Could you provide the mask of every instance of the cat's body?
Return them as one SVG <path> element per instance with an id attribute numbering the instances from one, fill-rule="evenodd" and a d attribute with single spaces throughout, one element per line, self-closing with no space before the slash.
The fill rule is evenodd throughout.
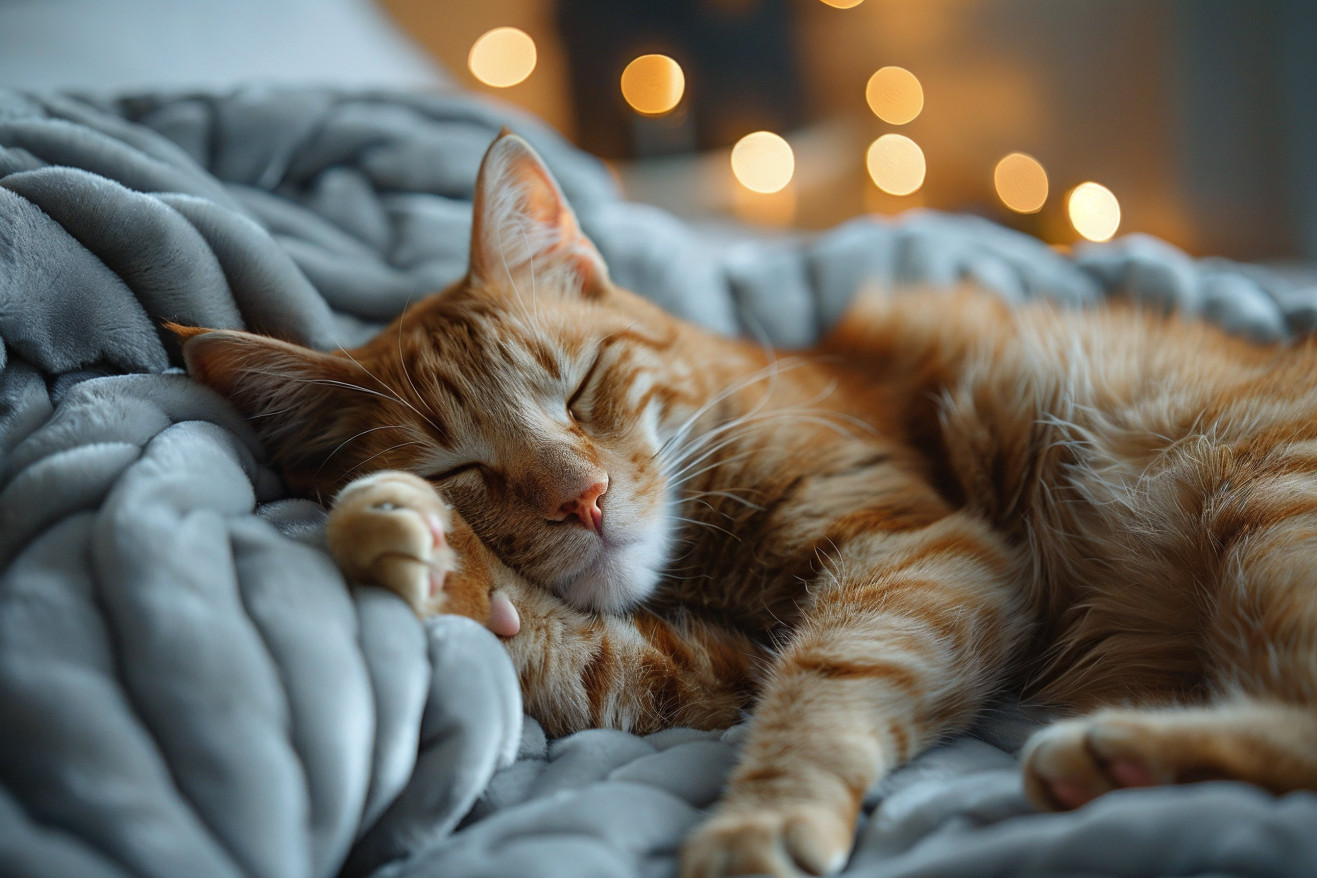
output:
<path id="1" fill-rule="evenodd" d="M 349 354 L 318 354 L 245 334 L 188 332 L 188 366 L 254 417 L 294 487 L 327 495 L 347 485 L 331 518 L 331 541 L 349 573 L 399 590 L 420 609 L 465 612 L 509 637 L 530 712 L 555 734 L 602 723 L 643 732 L 674 724 L 728 725 L 753 703 L 750 736 L 721 806 L 685 848 L 687 875 L 835 870 L 845 860 L 860 799 L 873 780 L 941 736 L 966 727 L 990 698 L 1008 688 L 1080 716 L 1042 730 L 1025 751 L 1026 787 L 1040 805 L 1072 808 L 1109 788 L 1219 777 L 1243 778 L 1275 791 L 1317 786 L 1317 348 L 1257 348 L 1203 326 L 1121 310 L 1010 309 L 979 293 L 933 293 L 866 298 L 818 349 L 788 356 L 703 332 L 614 287 L 545 172 L 521 141 L 503 137 L 490 149 L 478 187 L 471 276 L 406 313 L 373 342 Z M 429 477 L 462 514 L 450 521 L 430 486 L 395 469 Z M 520 626 L 507 620 L 505 597 L 520 611 Z"/>

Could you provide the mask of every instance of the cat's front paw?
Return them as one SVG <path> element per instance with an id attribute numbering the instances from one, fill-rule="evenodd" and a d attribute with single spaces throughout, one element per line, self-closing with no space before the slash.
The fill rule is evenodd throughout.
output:
<path id="1" fill-rule="evenodd" d="M 353 581 L 383 587 L 401 596 L 420 617 L 446 611 L 448 601 L 444 588 L 449 575 L 457 568 L 457 556 L 446 538 L 452 524 L 452 513 L 428 482 L 410 474 L 386 470 L 353 481 L 338 494 L 325 529 L 330 552 L 345 575 Z"/>
<path id="2" fill-rule="evenodd" d="M 462 614 L 489 625 L 492 612 L 488 578 L 481 579 L 480 571 L 465 571 L 453 543 L 453 529 L 462 523 L 429 483 L 413 474 L 386 470 L 350 482 L 337 496 L 325 529 L 330 552 L 348 579 L 388 589 L 403 598 L 421 618 L 440 613 Z"/>
<path id="3" fill-rule="evenodd" d="M 684 845 L 681 860 L 681 878 L 719 878 L 738 875 L 769 875 L 775 878 L 794 878 L 801 875 L 830 875 L 839 871 L 845 863 L 852 845 L 853 826 L 842 820 L 832 809 L 809 803 L 795 804 L 719 812 L 690 836 Z"/>

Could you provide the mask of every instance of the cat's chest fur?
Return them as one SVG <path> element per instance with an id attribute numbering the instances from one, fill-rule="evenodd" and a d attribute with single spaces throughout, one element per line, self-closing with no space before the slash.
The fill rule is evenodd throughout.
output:
<path id="1" fill-rule="evenodd" d="M 743 427 L 716 426 L 730 435 L 720 443 L 717 459 L 684 484 L 678 508 L 683 523 L 666 569 L 657 604 L 695 610 L 760 638 L 793 625 L 815 589 L 822 588 L 857 536 L 918 527 L 945 515 L 950 501 L 934 488 L 935 455 L 912 444 L 900 410 L 879 395 L 851 386 L 853 376 L 815 364 L 793 376 L 794 386 L 779 390 L 779 398 L 765 405 L 759 397 L 734 416 L 747 422 Z"/>

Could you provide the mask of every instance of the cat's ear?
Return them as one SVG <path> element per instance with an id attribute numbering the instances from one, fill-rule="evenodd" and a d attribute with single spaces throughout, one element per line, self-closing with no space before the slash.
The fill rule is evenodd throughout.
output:
<path id="1" fill-rule="evenodd" d="M 560 290 L 596 297 L 609 287 L 607 268 L 592 242 L 583 234 L 572 210 L 548 169 L 527 142 L 505 129 L 487 151 L 479 171 L 475 191 L 470 266 L 470 280 L 486 289 L 507 290 L 530 296 L 532 290 Z"/>
<path id="2" fill-rule="evenodd" d="M 179 337 L 188 374 L 227 397 L 251 423 L 295 491 L 311 492 L 320 486 L 313 481 L 323 475 L 327 484 L 333 480 L 332 467 L 325 469 L 325 463 L 346 436 L 354 435 L 365 417 L 360 393 L 350 389 L 359 383 L 361 373 L 349 359 L 263 336 L 235 330 L 212 330 L 167 323 L 165 327 Z"/>

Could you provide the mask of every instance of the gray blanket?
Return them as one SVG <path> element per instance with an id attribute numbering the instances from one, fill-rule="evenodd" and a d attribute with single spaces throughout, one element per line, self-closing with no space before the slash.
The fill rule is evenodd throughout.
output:
<path id="1" fill-rule="evenodd" d="M 644 738 L 601 729 L 550 742 L 520 708 L 514 677 L 495 637 L 467 620 L 444 618 L 423 626 L 392 596 L 346 586 L 321 547 L 323 511 L 286 495 L 248 427 L 224 401 L 184 377 L 161 321 L 254 329 L 322 347 L 356 344 L 411 301 L 458 278 L 465 266 L 472 180 L 482 151 L 503 123 L 525 135 L 547 159 L 618 280 L 678 313 L 725 332 L 749 331 L 783 345 L 807 342 L 833 321 L 859 286 L 974 279 L 1014 302 L 1045 295 L 1080 304 L 1116 294 L 1204 315 L 1257 338 L 1285 339 L 1317 324 L 1317 295 L 1245 265 L 1194 260 L 1155 240 L 1135 237 L 1063 257 L 1033 240 L 975 218 L 921 213 L 892 222 L 864 218 L 820 237 L 730 244 L 618 196 L 603 169 L 533 121 L 472 97 L 255 90 L 219 95 L 154 95 L 104 102 L 0 93 L 0 747 L 0 874 L 42 876 L 669 876 L 682 835 L 714 798 L 734 757 L 739 733 L 673 730 Z M 1317 874 L 1317 795 L 1276 798 L 1230 783 L 1112 794 L 1070 815 L 1035 815 L 1023 802 L 1011 752 L 1033 723 L 1026 712 L 1002 704 L 974 735 L 946 742 L 872 790 L 848 874 L 874 876 Z"/>

